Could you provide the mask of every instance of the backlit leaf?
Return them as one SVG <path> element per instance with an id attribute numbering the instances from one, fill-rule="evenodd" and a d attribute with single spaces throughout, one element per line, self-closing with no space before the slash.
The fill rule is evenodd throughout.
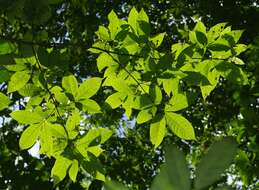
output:
<path id="1" fill-rule="evenodd" d="M 67 171 L 69 168 L 69 167 L 72 163 L 72 161 L 64 157 L 61 157 L 61 156 L 57 158 L 53 167 L 51 171 L 51 175 L 54 179 L 55 184 L 56 184 L 63 180 L 65 177 L 67 173 Z"/>
<path id="2" fill-rule="evenodd" d="M 152 119 L 154 116 L 156 112 L 156 107 L 152 107 L 152 108 L 145 109 L 140 111 L 138 114 L 137 118 L 136 119 L 137 123 L 140 124 L 144 123 Z"/>
<path id="3" fill-rule="evenodd" d="M 163 140 L 164 137 L 166 132 L 166 124 L 165 117 L 161 117 L 163 118 L 159 120 L 155 120 L 152 124 L 151 122 L 150 129 L 150 139 L 152 143 L 155 147 L 156 148 L 160 145 Z"/>
<path id="4" fill-rule="evenodd" d="M 81 84 L 78 90 L 78 92 L 76 98 L 78 100 L 83 99 L 87 99 L 91 97 L 96 94 L 99 89 L 101 85 L 102 79 L 97 77 L 92 77 L 94 78 L 87 79 Z"/>
<path id="5" fill-rule="evenodd" d="M 30 77 L 30 73 L 29 75 L 28 71 L 19 71 L 17 72 L 11 76 L 10 80 L 8 84 L 8 93 L 10 93 L 18 90 L 25 86 L 25 84 L 29 81 Z"/>
<path id="6" fill-rule="evenodd" d="M 76 179 L 79 168 L 78 167 L 78 161 L 74 159 L 69 169 L 69 175 L 70 179 L 74 182 L 76 182 Z"/>
<path id="7" fill-rule="evenodd" d="M 0 111 L 8 107 L 8 106 L 11 102 L 8 96 L 7 96 L 0 92 Z"/>
<path id="8" fill-rule="evenodd" d="M 64 76 L 62 80 L 62 87 L 69 93 L 73 94 L 75 96 L 77 92 L 78 88 L 78 86 L 77 79 L 73 76 L 75 75 L 67 75 L 69 76 Z"/>
<path id="9" fill-rule="evenodd" d="M 150 94 L 152 98 L 155 105 L 157 105 L 161 103 L 162 99 L 162 93 L 159 87 L 160 86 L 155 85 L 157 86 L 155 86 L 151 88 L 150 89 Z"/>
<path id="10" fill-rule="evenodd" d="M 161 33 L 151 38 L 150 39 L 150 40 L 155 46 L 157 48 L 161 45 L 163 40 L 166 33 L 164 32 L 165 33 Z"/>
<path id="11" fill-rule="evenodd" d="M 35 144 L 36 141 L 39 136 L 40 132 L 40 127 L 37 125 L 31 125 L 25 129 L 22 134 L 19 141 L 19 145 L 21 149 L 27 149 L 31 147 Z"/>
<path id="12" fill-rule="evenodd" d="M 44 118 L 40 115 L 35 112 L 31 112 L 26 110 L 17 110 L 19 111 L 15 111 L 10 114 L 11 117 L 17 121 L 22 124 L 31 124 L 40 123 Z"/>
<path id="13" fill-rule="evenodd" d="M 174 134 L 183 139 L 190 140 L 195 140 L 195 135 L 194 130 L 191 124 L 187 119 L 180 115 L 172 112 L 166 112 L 166 121 L 167 125 L 171 130 Z"/>

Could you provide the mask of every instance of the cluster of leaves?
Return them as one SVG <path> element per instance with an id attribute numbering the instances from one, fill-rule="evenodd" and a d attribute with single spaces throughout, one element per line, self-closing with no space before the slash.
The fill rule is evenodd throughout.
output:
<path id="1" fill-rule="evenodd" d="M 11 76 L 6 78 L 8 82 L 8 94 L 16 92 L 25 97 L 29 97 L 24 110 L 13 111 L 10 116 L 21 124 L 26 126 L 20 139 L 19 144 L 21 149 L 27 149 L 31 147 L 39 140 L 40 142 L 40 153 L 51 157 L 55 157 L 56 161 L 51 173 L 56 182 L 63 180 L 68 170 L 71 179 L 75 182 L 79 167 L 79 163 L 85 167 L 87 171 L 97 177 L 102 176 L 94 166 L 88 167 L 89 163 L 96 159 L 103 151 L 100 144 L 108 140 L 112 134 L 111 130 L 104 128 L 98 128 L 90 129 L 83 133 L 79 134 L 80 130 L 80 125 L 86 113 L 91 114 L 100 113 L 100 107 L 95 101 L 89 98 L 95 95 L 100 87 L 102 79 L 97 77 L 84 80 L 79 86 L 76 78 L 72 75 L 64 76 L 61 82 L 61 86 L 47 83 L 47 75 L 46 69 L 40 62 L 35 49 L 31 47 L 34 54 L 29 57 L 20 57 L 18 54 L 14 60 L 15 64 L 5 65 L 6 70 L 2 70 L 2 75 L 11 72 Z M 2 54 L 9 56 L 16 51 L 13 44 L 2 40 Z M 1 109 L 7 108 L 10 103 L 9 97 L 1 93 Z M 39 71 L 35 71 L 37 67 Z M 66 120 L 65 124 L 62 120 Z"/>
<path id="2" fill-rule="evenodd" d="M 211 146 L 206 154 L 202 157 L 200 162 L 197 166 L 194 174 L 195 178 L 191 181 L 190 172 L 183 153 L 174 146 L 168 147 L 166 151 L 165 163 L 161 167 L 160 172 L 155 178 L 151 187 L 151 190 L 169 190 L 173 189 L 178 190 L 184 190 L 193 189 L 198 190 L 207 189 L 218 183 L 222 173 L 229 167 L 232 162 L 237 151 L 237 144 L 233 138 L 228 138 L 228 137 L 216 142 Z M 112 182 L 106 182 L 106 190 L 126 190 L 127 188 L 119 184 Z M 228 186 L 221 186 L 221 185 L 213 189 L 218 190 L 227 190 L 232 188 Z M 224 149 L 221 148 L 224 147 Z"/>
<path id="3" fill-rule="evenodd" d="M 112 87 L 115 91 L 105 101 L 114 109 L 120 106 L 125 109 L 125 113 L 130 119 L 133 111 L 139 110 L 136 114 L 136 120 L 138 124 L 150 123 L 150 140 L 157 148 L 166 134 L 166 125 L 175 134 L 180 138 L 190 140 L 195 138 L 194 131 L 190 122 L 178 113 L 189 106 L 188 97 L 191 93 L 188 91 L 189 87 L 194 86 L 200 87 L 204 100 L 216 86 L 220 77 L 224 77 L 239 83 L 246 84 L 247 80 L 246 76 L 238 65 L 245 64 L 237 56 L 247 49 L 246 45 L 237 43 L 242 33 L 242 30 L 231 30 L 231 27 L 225 27 L 227 23 L 220 23 L 207 30 L 203 23 L 199 21 L 192 31 L 187 31 L 187 42 L 182 42 L 173 44 L 170 52 L 160 52 L 159 49 L 164 39 L 165 33 L 160 33 L 150 38 L 150 27 L 149 20 L 146 14 L 142 9 L 139 13 L 134 7 L 129 13 L 128 22 L 124 20 L 119 19 L 115 13 L 111 12 L 108 17 L 110 22 L 107 28 L 100 26 L 97 32 L 99 39 L 89 50 L 94 53 L 99 54 L 97 61 L 97 65 L 100 72 L 104 71 L 103 74 L 104 79 L 103 86 Z"/>
<path id="4" fill-rule="evenodd" d="M 190 105 L 191 87 L 199 87 L 204 100 L 217 85 L 221 76 L 238 83 L 247 84 L 247 79 L 239 65 L 245 64 L 237 56 L 248 48 L 243 44 L 237 44 L 243 31 L 233 30 L 224 23 L 218 24 L 207 30 L 203 23 L 198 21 L 194 29 L 186 32 L 186 41 L 173 44 L 170 51 L 165 52 L 159 50 L 166 33 L 161 33 L 151 37 L 151 28 L 148 17 L 142 9 L 139 13 L 134 7 L 130 12 L 127 20 L 119 19 L 113 11 L 108 15 L 109 27 L 100 26 L 96 33 L 98 38 L 89 51 L 98 55 L 97 62 L 98 69 L 103 78 L 97 77 L 88 78 L 79 83 L 74 74 L 67 74 L 62 79 L 56 76 L 50 69 L 60 66 L 56 65 L 49 67 L 49 57 L 53 58 L 55 53 L 50 48 L 47 53 L 34 45 L 28 47 L 23 44 L 18 44 L 7 41 L 1 41 L 1 64 L 4 68 L 0 72 L 2 82 L 8 82 L 7 94 L 0 93 L 0 110 L 7 108 L 10 103 L 8 95 L 18 94 L 23 97 L 30 97 L 25 102 L 25 109 L 12 112 L 10 116 L 20 124 L 26 126 L 19 143 L 22 149 L 27 149 L 34 145 L 36 141 L 40 141 L 40 153 L 56 159 L 55 164 L 52 170 L 52 175 L 57 183 L 64 179 L 68 172 L 70 178 L 75 181 L 79 168 L 87 173 L 100 180 L 104 180 L 104 171 L 100 168 L 98 158 L 103 151 L 100 145 L 109 139 L 112 134 L 112 130 L 105 128 L 89 126 L 86 132 L 80 128 L 81 124 L 85 125 L 86 118 L 101 112 L 106 108 L 99 105 L 100 103 L 95 101 L 95 96 L 99 89 L 108 96 L 105 101 L 113 109 L 124 108 L 126 116 L 130 119 L 136 118 L 137 124 L 150 125 L 150 139 L 155 148 L 160 145 L 167 133 L 166 127 L 180 138 L 188 140 L 196 140 L 195 133 L 191 123 L 180 113 Z M 65 55 L 65 50 L 59 54 Z"/>

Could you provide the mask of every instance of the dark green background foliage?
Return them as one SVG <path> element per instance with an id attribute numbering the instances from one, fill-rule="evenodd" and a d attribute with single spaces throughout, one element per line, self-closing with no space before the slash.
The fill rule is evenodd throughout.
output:
<path id="1" fill-rule="evenodd" d="M 0 183 L 0 189 L 16 189 L 101 189 L 103 183 L 95 172 L 100 171 L 110 178 L 134 189 L 146 189 L 151 186 L 153 180 L 160 166 L 164 161 L 164 148 L 173 143 L 186 154 L 187 161 L 191 164 L 191 175 L 212 142 L 227 136 L 233 136 L 238 144 L 238 151 L 232 166 L 225 173 L 211 188 L 226 184 L 228 176 L 232 178 L 230 186 L 235 189 L 259 189 L 259 127 L 259 30 L 259 0 L 242 0 L 238 1 L 228 0 L 207 0 L 139 1 L 63 0 L 15 0 L 11 1 L 0 0 L 0 117 Z M 108 16 L 112 10 L 117 13 L 118 17 L 126 20 L 130 11 L 134 6 L 139 12 L 143 8 L 148 15 L 151 26 L 151 36 L 161 33 L 166 32 L 162 44 L 156 49 L 160 52 L 167 52 L 171 50 L 171 45 L 178 42 L 189 43 L 189 31 L 195 27 L 197 18 L 201 19 L 208 29 L 218 23 L 226 22 L 234 30 L 245 30 L 238 43 L 248 45 L 248 49 L 238 56 L 246 64 L 237 66 L 226 78 L 220 77 L 215 89 L 204 99 L 198 86 L 190 82 L 197 80 L 197 76 L 189 76 L 189 83 L 182 83 L 182 88 L 187 94 L 189 107 L 184 107 L 180 114 L 190 121 L 195 131 L 196 141 L 189 141 L 181 139 L 169 130 L 161 145 L 154 149 L 157 144 L 150 141 L 149 124 L 134 121 L 138 115 L 138 111 L 134 110 L 131 116 L 132 122 L 126 119 L 123 108 L 112 109 L 105 101 L 114 91 L 106 86 L 86 99 L 93 99 L 103 109 L 100 114 L 97 106 L 92 110 L 76 97 L 73 90 L 62 82 L 63 76 L 68 76 L 72 73 L 81 85 L 86 78 L 95 77 L 103 77 L 103 72 L 97 67 L 96 60 L 98 55 L 87 50 L 101 37 L 95 34 L 101 25 L 107 27 L 109 23 Z M 51 155 L 42 154 L 39 159 L 31 156 L 26 149 L 30 145 L 19 142 L 23 129 L 16 120 L 11 120 L 10 115 L 13 110 L 22 110 L 28 106 L 26 97 L 38 95 L 53 103 L 46 106 L 44 101 L 39 100 L 41 105 L 52 109 L 57 105 L 48 92 L 48 83 L 52 88 L 55 84 L 66 90 L 66 96 L 76 105 L 74 106 L 92 116 L 81 118 L 80 131 L 87 131 L 91 128 L 103 127 L 115 132 L 104 144 L 99 136 L 95 142 L 90 142 L 93 146 L 101 144 L 104 151 L 98 159 L 90 155 L 89 162 L 82 158 L 79 153 L 70 152 L 74 147 L 66 147 L 64 157 L 78 160 L 81 167 L 74 183 L 67 174 L 60 183 L 56 184 L 50 174 L 56 159 Z M 37 88 L 16 91 L 18 84 L 10 85 L 10 78 L 16 72 L 23 71 L 25 67 L 30 69 L 29 74 L 25 73 L 22 77 L 28 77 L 29 83 L 39 81 Z M 60 113 L 55 112 L 55 117 L 46 118 L 51 122 L 55 122 L 65 126 L 67 121 L 58 116 L 68 117 L 60 107 Z M 20 60 L 19 66 L 15 67 L 13 58 L 34 57 L 36 52 L 41 66 L 34 60 Z M 53 93 L 61 106 L 64 97 L 57 88 Z M 202 44 L 206 44 L 206 39 L 198 30 L 196 39 Z M 112 39 L 108 43 L 117 50 L 122 51 Z M 152 78 L 149 72 L 144 80 L 148 81 Z M 122 56 L 120 61 L 128 62 L 127 57 Z M 71 114 L 73 106 L 66 108 Z M 57 126 L 59 134 L 65 132 Z M 76 141 L 71 137 L 68 143 Z M 31 66 L 26 63 L 35 61 Z M 218 66 L 219 70 L 227 69 Z M 92 85 L 98 86 L 98 81 Z M 243 75 L 238 71 L 242 70 Z M 164 92 L 163 97 L 167 97 Z M 10 101 L 4 95 L 9 97 Z"/>

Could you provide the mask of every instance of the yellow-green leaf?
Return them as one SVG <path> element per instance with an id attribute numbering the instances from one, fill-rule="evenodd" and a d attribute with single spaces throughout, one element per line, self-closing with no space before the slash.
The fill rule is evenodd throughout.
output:
<path id="1" fill-rule="evenodd" d="M 171 112 L 166 112 L 166 121 L 167 125 L 171 130 L 174 134 L 183 139 L 188 140 L 195 140 L 195 135 L 194 130 L 191 123 L 188 120 L 182 116 L 178 114 Z"/>
<path id="2" fill-rule="evenodd" d="M 98 77 L 92 77 L 94 78 L 87 79 L 81 84 L 78 90 L 78 92 L 76 98 L 78 100 L 83 99 L 87 99 L 91 97 L 96 94 L 99 89 L 101 85 L 102 79 Z"/>
<path id="3" fill-rule="evenodd" d="M 11 102 L 8 96 L 7 96 L 0 92 L 0 111 L 8 107 L 8 106 Z"/>
<path id="4" fill-rule="evenodd" d="M 28 82 L 30 78 L 30 73 L 29 75 L 28 71 L 19 71 L 17 72 L 11 76 L 11 78 L 8 84 L 8 93 L 10 93 L 16 91 L 20 89 Z"/>
<path id="5" fill-rule="evenodd" d="M 164 137 L 166 132 L 166 121 L 164 116 L 163 118 L 152 123 L 151 122 L 150 129 L 150 139 L 152 143 L 155 147 L 156 148 L 160 145 L 163 140 Z"/>
<path id="6" fill-rule="evenodd" d="M 19 145 L 21 149 L 27 149 L 31 147 L 35 144 L 36 141 L 39 136 L 40 132 L 40 127 L 37 125 L 31 125 L 25 129 L 22 134 L 19 141 Z"/>
<path id="7" fill-rule="evenodd" d="M 78 161 L 74 159 L 69 170 L 69 175 L 70 179 L 74 182 L 76 182 L 76 179 L 79 168 L 78 165 Z"/>
<path id="8" fill-rule="evenodd" d="M 75 96 L 77 92 L 78 88 L 78 85 L 77 80 L 74 75 L 70 75 L 63 77 L 62 82 L 62 87 L 69 93 L 70 93 Z"/>
<path id="9" fill-rule="evenodd" d="M 157 48 L 162 44 L 164 37 L 166 33 L 164 32 L 159 34 L 158 34 L 155 36 L 151 38 L 150 39 L 150 40 L 155 46 Z"/>
<path id="10" fill-rule="evenodd" d="M 41 122 L 44 118 L 36 112 L 32 112 L 25 110 L 17 110 L 19 111 L 12 112 L 10 115 L 11 117 L 17 121 L 22 124 L 33 124 Z"/>

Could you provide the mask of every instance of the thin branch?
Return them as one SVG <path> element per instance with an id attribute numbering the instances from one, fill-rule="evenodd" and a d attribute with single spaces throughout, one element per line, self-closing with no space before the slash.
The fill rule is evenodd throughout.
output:
<path id="1" fill-rule="evenodd" d="M 104 49 L 97 47 L 92 47 L 89 49 L 94 49 L 99 50 L 105 52 L 109 54 L 114 54 L 124 56 L 130 56 L 140 58 L 145 58 L 142 56 L 133 54 L 125 53 L 118 52 L 114 51 L 109 51 L 111 50 Z M 159 58 L 153 58 L 151 59 L 155 59 L 159 60 Z"/>
<path id="2" fill-rule="evenodd" d="M 33 41 L 29 41 L 21 39 L 13 38 L 3 35 L 0 34 L 0 39 L 8 41 L 15 43 L 19 43 L 24 44 L 35 46 L 35 45 L 47 48 L 64 48 L 68 46 L 77 46 L 80 44 L 78 43 L 54 43 L 56 42 L 51 43 L 45 42 Z M 123 53 L 109 50 L 100 48 L 98 47 L 86 47 L 86 49 L 90 49 L 89 48 L 102 51 L 107 53 L 110 54 L 114 54 L 123 56 L 127 56 L 139 58 L 145 58 L 144 56 L 127 53 Z M 220 60 L 224 61 L 228 59 L 225 58 L 211 58 L 207 59 L 197 58 L 192 58 L 190 59 L 199 60 Z M 159 60 L 159 58 L 150 57 L 154 60 Z"/>
<path id="3" fill-rule="evenodd" d="M 48 85 L 47 81 L 43 76 L 44 83 L 45 83 L 44 85 L 46 90 L 50 96 L 51 100 L 52 100 L 56 111 L 58 115 L 58 116 L 62 122 L 62 125 L 68 137 L 68 133 L 66 129 L 65 124 L 64 125 L 63 119 L 58 109 L 58 104 L 59 104 L 48 87 Z M 43 72 L 38 56 L 36 51 L 34 47 L 32 45 L 32 50 L 38 66 L 41 73 L 43 73 Z"/>
<path id="4" fill-rule="evenodd" d="M 132 72 L 130 72 L 118 61 L 110 54 L 108 53 L 112 58 L 112 59 L 120 65 L 120 67 L 126 71 L 131 78 L 132 76 L 132 79 L 139 85 L 137 86 L 141 86 L 140 87 L 143 91 L 144 92 L 148 94 L 145 90 L 141 85 L 141 83 L 130 73 Z"/>

